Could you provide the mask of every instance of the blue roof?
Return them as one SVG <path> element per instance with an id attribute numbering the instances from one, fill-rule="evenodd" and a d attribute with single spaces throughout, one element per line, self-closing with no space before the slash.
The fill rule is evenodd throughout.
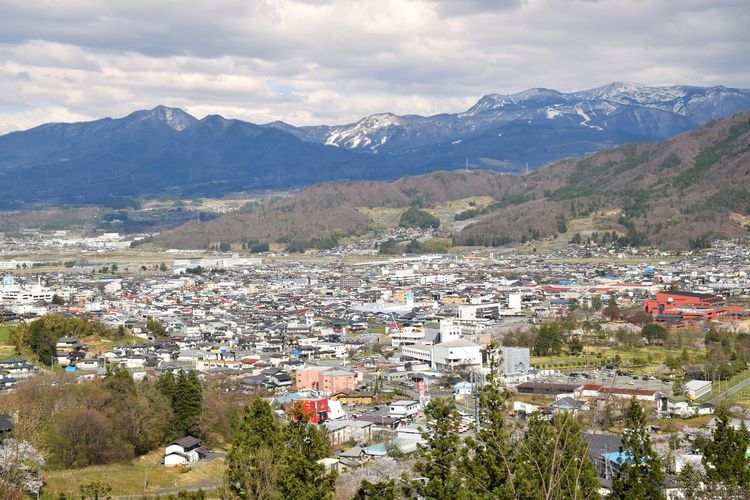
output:
<path id="1" fill-rule="evenodd" d="M 627 457 L 627 454 L 623 452 L 617 451 L 618 452 L 614 452 L 604 453 L 603 455 L 608 461 L 613 462 L 619 463 L 623 463 Z"/>
<path id="2" fill-rule="evenodd" d="M 608 461 L 616 463 L 621 464 L 625 462 L 630 459 L 630 454 L 623 452 L 618 451 L 616 452 L 611 452 L 602 454 Z M 646 458 L 647 457 L 643 457 L 641 462 L 645 462 Z"/>
<path id="3" fill-rule="evenodd" d="M 275 399 L 279 404 L 284 404 L 295 401 L 301 399 L 305 399 L 305 396 L 298 392 L 294 392 L 292 393 L 288 393 L 284 395 L 277 396 Z"/>
<path id="4" fill-rule="evenodd" d="M 363 450 L 366 454 L 376 456 L 383 456 L 387 455 L 387 450 L 385 444 L 381 443 L 377 443 L 367 447 Z"/>

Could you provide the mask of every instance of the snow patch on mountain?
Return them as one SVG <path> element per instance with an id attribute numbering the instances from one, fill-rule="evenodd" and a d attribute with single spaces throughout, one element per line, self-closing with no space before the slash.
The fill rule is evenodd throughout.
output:
<path id="1" fill-rule="evenodd" d="M 591 121 L 591 117 L 583 110 L 581 106 L 576 106 L 575 109 L 576 113 L 584 120 L 580 122 L 581 126 L 590 128 L 598 130 L 603 130 L 601 127 L 594 125 L 587 124 Z"/>
<path id="2" fill-rule="evenodd" d="M 349 149 L 363 148 L 369 146 L 374 150 L 379 146 L 385 144 L 388 140 L 388 135 L 381 135 L 377 138 L 373 138 L 373 136 L 390 127 L 398 126 L 402 123 L 399 117 L 391 113 L 385 113 L 370 116 L 363 119 L 350 126 L 335 127 L 328 136 L 324 144 L 336 147 L 343 147 Z"/>
<path id="3" fill-rule="evenodd" d="M 196 122 L 198 119 L 178 108 L 172 108 L 160 105 L 149 111 L 137 112 L 135 118 L 138 120 L 155 120 L 163 123 L 177 131 L 181 131 Z"/>
<path id="4" fill-rule="evenodd" d="M 410 151 L 452 141 L 457 137 L 468 139 L 490 128 L 502 127 L 511 123 L 535 124 L 541 120 L 564 128 L 569 121 L 593 130 L 627 134 L 633 137 L 650 138 L 655 129 L 659 131 L 658 138 L 667 137 L 711 120 L 750 108 L 750 91 L 723 87 L 702 87 L 682 86 L 648 87 L 641 84 L 628 82 L 613 82 L 603 86 L 587 90 L 566 93 L 546 88 L 534 88 L 512 94 L 486 94 L 465 112 L 427 117 L 415 115 L 398 116 L 391 113 L 373 115 L 348 125 L 329 127 L 308 127 L 295 133 L 301 139 L 342 148 L 376 152 Z M 634 115 L 636 108 L 642 111 Z"/>
<path id="5" fill-rule="evenodd" d="M 473 106 L 465 112 L 457 114 L 459 118 L 472 117 L 490 111 L 501 109 L 508 106 L 513 106 L 517 104 L 517 101 L 511 96 L 500 94 L 490 94 L 484 96 Z"/>

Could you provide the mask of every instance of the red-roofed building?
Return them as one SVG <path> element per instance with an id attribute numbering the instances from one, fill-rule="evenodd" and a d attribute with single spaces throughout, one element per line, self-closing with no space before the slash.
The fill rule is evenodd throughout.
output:
<path id="1" fill-rule="evenodd" d="M 593 398 L 598 397 L 600 390 L 605 387 L 600 384 L 586 384 L 582 386 L 576 394 L 576 397 L 581 398 Z"/>
<path id="2" fill-rule="evenodd" d="M 709 320 L 716 320 L 723 316 L 734 313 L 742 312 L 742 306 L 727 305 L 725 299 L 719 295 L 677 291 L 668 292 L 657 292 L 655 299 L 644 300 L 644 310 L 648 313 L 656 316 L 657 321 L 667 321 L 671 323 L 681 323 L 690 321 Z"/>
<path id="3" fill-rule="evenodd" d="M 613 387 L 609 387 L 598 384 L 586 384 L 577 390 L 575 394 L 576 398 L 595 398 L 600 399 L 609 396 L 624 398 L 630 398 L 635 396 L 637 400 L 646 401 L 657 401 L 659 393 L 657 391 L 642 389 Z"/>
<path id="4" fill-rule="evenodd" d="M 600 395 L 606 395 L 608 394 L 617 397 L 626 398 L 630 398 L 634 396 L 637 400 L 646 401 L 657 401 L 657 391 L 641 389 L 636 389 L 612 387 L 605 387 L 600 390 Z"/>
<path id="5" fill-rule="evenodd" d="M 319 424 L 327 420 L 330 409 L 327 398 L 319 398 L 315 399 L 295 399 L 286 406 L 295 410 L 299 410 L 302 414 L 309 417 L 309 422 L 315 424 Z M 292 413 L 292 418 L 296 420 L 296 417 Z"/>

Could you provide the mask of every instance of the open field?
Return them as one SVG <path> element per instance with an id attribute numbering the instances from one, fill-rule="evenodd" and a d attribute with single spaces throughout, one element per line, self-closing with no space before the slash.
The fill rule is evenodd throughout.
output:
<path id="1" fill-rule="evenodd" d="M 144 342 L 144 339 L 129 335 L 122 338 L 114 340 L 108 339 L 103 339 L 96 336 L 91 336 L 81 339 L 81 341 L 89 346 L 91 352 L 98 353 L 102 353 L 110 350 L 115 347 L 133 345 Z"/>
<path id="2" fill-rule="evenodd" d="M 631 364 L 634 360 L 643 361 L 645 365 L 632 368 L 628 367 L 629 371 L 639 374 L 655 374 L 657 369 L 663 364 L 667 356 L 679 357 L 683 351 L 678 348 L 670 348 L 658 346 L 649 346 L 629 348 L 605 347 L 598 347 L 586 346 L 583 355 L 579 356 L 564 355 L 560 356 L 531 356 L 531 362 L 533 366 L 541 368 L 571 368 L 589 366 L 601 366 L 607 363 L 609 359 L 619 355 L 623 365 Z"/>
<path id="3" fill-rule="evenodd" d="M 12 330 L 12 327 L 7 325 L 0 325 L 0 359 L 4 359 L 13 356 L 15 352 L 13 345 L 10 339 L 10 334 Z"/>
<path id="4" fill-rule="evenodd" d="M 96 353 L 100 353 L 108 351 L 117 346 L 124 346 L 137 344 L 143 342 L 143 339 L 131 335 L 115 340 L 107 339 L 103 339 L 96 336 L 91 336 L 80 339 L 83 342 L 89 345 L 91 352 Z M 16 356 L 14 345 L 10 339 L 10 333 L 15 326 L 10 325 L 0 325 L 0 359 L 5 359 Z M 37 366 L 43 367 L 37 360 L 35 355 L 28 348 L 24 348 L 21 356 Z M 55 364 L 55 369 L 60 368 Z"/>
<path id="5" fill-rule="evenodd" d="M 94 480 L 100 480 L 112 486 L 112 496 L 129 495 L 152 495 L 176 488 L 203 487 L 208 488 L 215 487 L 221 481 L 225 466 L 224 459 L 218 459 L 186 469 L 176 468 L 168 468 L 158 464 L 162 452 L 157 451 L 134 460 L 132 464 L 118 464 L 95 466 L 78 469 L 42 471 L 42 476 L 45 482 L 41 497 L 45 499 L 55 499 L 62 493 L 75 496 L 81 484 Z M 145 480 L 148 479 L 148 487 L 144 490 Z"/>
<path id="6" fill-rule="evenodd" d="M 697 416 L 687 419 L 678 418 L 655 420 L 653 424 L 662 428 L 662 431 L 672 432 L 681 431 L 688 427 L 697 428 L 707 425 L 714 416 L 712 415 L 700 415 L 702 416 Z"/>
<path id="7" fill-rule="evenodd" d="M 383 230 L 393 229 L 398 227 L 400 216 L 406 208 L 400 208 L 378 207 L 374 208 L 360 207 L 356 207 L 356 210 L 371 219 L 374 229 Z"/>
<path id="8" fill-rule="evenodd" d="M 487 196 L 477 196 L 457 200 L 453 200 L 442 203 L 430 208 L 425 208 L 424 210 L 439 219 L 441 223 L 441 229 L 454 230 L 459 229 L 469 223 L 474 222 L 474 220 L 456 222 L 454 219 L 455 214 L 472 208 L 483 208 L 490 204 L 493 200 Z M 406 207 L 356 207 L 356 210 L 365 215 L 371 219 L 375 228 L 388 230 L 398 227 L 400 215 L 406 210 Z"/>

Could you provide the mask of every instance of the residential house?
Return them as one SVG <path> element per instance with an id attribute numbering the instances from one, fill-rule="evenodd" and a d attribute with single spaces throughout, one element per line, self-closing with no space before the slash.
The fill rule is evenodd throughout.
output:
<path id="1" fill-rule="evenodd" d="M 408 400 L 398 400 L 400 401 L 395 401 L 389 404 L 389 416 L 397 418 L 403 418 L 413 420 L 419 411 L 420 405 L 418 401 Z"/>
<path id="2" fill-rule="evenodd" d="M 356 446 L 348 450 L 344 451 L 339 454 L 339 463 L 340 461 L 339 469 L 343 472 L 349 470 L 363 467 L 371 460 L 371 456 L 366 453 L 364 449 L 358 446 Z"/>
<path id="3" fill-rule="evenodd" d="M 372 436 L 372 430 L 373 424 L 372 422 L 353 420 L 330 420 L 323 423 L 323 427 L 326 429 L 326 433 L 332 445 L 335 445 L 349 442 L 362 443 L 368 443 Z"/>
<path id="4" fill-rule="evenodd" d="M 273 368 L 266 368 L 261 373 L 266 379 L 266 387 L 271 389 L 282 388 L 286 388 L 291 386 L 293 381 L 290 375 L 279 369 Z"/>
<path id="5" fill-rule="evenodd" d="M 565 412 L 576 413 L 580 410 L 586 409 L 586 403 L 575 399 L 569 396 L 564 396 L 559 398 L 547 407 L 552 414 L 564 413 Z"/>
<path id="6" fill-rule="evenodd" d="M 202 458 L 199 452 L 201 445 L 201 441 L 193 436 L 186 436 L 168 444 L 165 451 L 164 460 L 164 465 L 170 467 L 188 465 L 196 462 Z"/>
<path id="7" fill-rule="evenodd" d="M 369 405 L 373 403 L 374 399 L 374 394 L 369 392 L 352 391 L 354 392 L 339 392 L 331 395 L 329 399 L 340 402 L 345 405 Z"/>

